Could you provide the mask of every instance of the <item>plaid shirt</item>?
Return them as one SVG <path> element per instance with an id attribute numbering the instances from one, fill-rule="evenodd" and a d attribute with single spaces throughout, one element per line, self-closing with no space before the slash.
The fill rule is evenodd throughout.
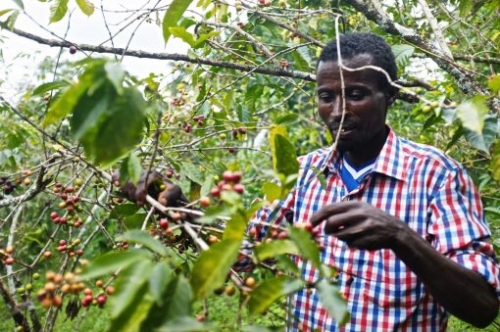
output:
<path id="1" fill-rule="evenodd" d="M 339 171 L 342 166 L 342 158 L 335 152 L 328 166 L 325 189 L 314 174 L 328 162 L 329 149 L 321 149 L 299 158 L 300 170 L 296 188 L 279 204 L 278 209 L 261 209 L 255 218 L 279 223 L 290 221 L 293 210 L 293 223 L 309 221 L 312 215 L 322 207 L 330 203 L 350 200 L 364 201 L 400 219 L 428 241 L 436 250 L 461 265 L 480 274 L 497 290 L 499 285 L 499 272 L 490 238 L 490 232 L 483 215 L 482 205 L 477 190 L 462 166 L 437 149 L 398 138 L 391 129 L 387 139 L 374 165 L 373 171 L 361 183 L 360 188 L 348 193 L 339 175 Z M 302 290 L 290 297 L 290 309 L 287 331 L 441 331 L 446 329 L 448 315 L 418 279 L 390 249 L 372 251 L 351 249 L 343 242 L 334 237 L 321 234 L 323 249 L 321 256 L 322 262 L 337 268 L 340 292 L 346 297 L 351 317 L 349 322 L 344 328 L 338 328 L 335 322 L 321 305 L 314 291 Z M 319 277 L 316 270 L 298 257 L 294 257 L 305 281 L 314 282 Z"/>

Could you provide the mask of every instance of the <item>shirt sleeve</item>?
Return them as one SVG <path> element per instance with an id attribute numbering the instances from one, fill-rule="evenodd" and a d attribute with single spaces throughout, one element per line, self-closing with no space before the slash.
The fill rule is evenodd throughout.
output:
<path id="1" fill-rule="evenodd" d="M 428 212 L 429 216 L 428 232 L 432 239 L 432 243 L 436 249 L 457 263 L 483 276 L 496 292 L 500 299 L 499 280 L 500 271 L 491 240 L 491 235 L 489 227 L 485 219 L 482 204 L 477 190 L 471 179 L 463 168 L 460 167 L 448 174 L 431 200 Z"/>

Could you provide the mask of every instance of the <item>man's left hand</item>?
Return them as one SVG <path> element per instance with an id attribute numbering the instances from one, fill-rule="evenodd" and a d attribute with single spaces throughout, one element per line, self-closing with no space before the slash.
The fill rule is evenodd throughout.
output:
<path id="1" fill-rule="evenodd" d="M 310 221 L 314 227 L 324 222 L 324 230 L 325 234 L 332 235 L 345 242 L 350 247 L 359 249 L 374 250 L 385 248 L 391 248 L 394 244 L 399 234 L 406 229 L 406 225 L 398 219 L 380 210 L 365 202 L 351 201 L 330 204 L 322 208 L 312 216 Z"/>

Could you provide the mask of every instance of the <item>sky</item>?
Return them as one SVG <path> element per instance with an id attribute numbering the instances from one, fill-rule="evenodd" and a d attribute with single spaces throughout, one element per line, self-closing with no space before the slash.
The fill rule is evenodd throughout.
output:
<path id="1" fill-rule="evenodd" d="M 20 14 L 15 27 L 21 30 L 47 38 L 56 39 L 50 32 L 62 37 L 66 35 L 65 39 L 75 43 L 100 44 L 109 39 L 109 33 L 106 28 L 100 6 L 101 0 L 91 0 L 96 6 L 94 14 L 89 17 L 83 14 L 76 6 L 74 1 L 69 1 L 71 14 L 58 22 L 49 24 L 50 8 L 50 3 L 31 0 L 24 0 L 26 14 Z M 0 31 L 0 45 L 3 55 L 3 59 L 0 63 L 0 78 L 3 82 L 0 86 L 0 94 L 9 100 L 14 101 L 21 96 L 19 86 L 27 82 L 32 82 L 36 68 L 46 56 L 56 57 L 61 49 L 47 46 L 16 35 L 6 31 Z M 137 8 L 142 4 L 153 2 L 145 0 L 103 0 L 106 18 L 110 31 L 114 33 L 123 28 L 126 22 L 133 22 L 130 26 L 126 28 L 114 38 L 114 46 L 125 48 L 133 31 L 138 25 L 139 21 L 131 19 L 128 11 Z M 142 23 L 135 33 L 133 38 L 130 42 L 129 49 L 154 52 L 185 53 L 188 46 L 178 39 L 173 39 L 165 46 L 160 27 L 156 24 L 154 15 L 151 23 Z M 136 76 L 145 77 L 151 72 L 168 74 L 170 70 L 167 65 L 166 61 L 143 59 L 126 58 L 123 63 L 126 69 Z M 62 53 L 62 59 L 76 60 L 84 57 L 83 53 L 72 55 L 65 49 Z M 0 11 L 9 8 L 17 8 L 13 0 L 0 0 Z M 108 41 L 105 46 L 113 46 Z"/>

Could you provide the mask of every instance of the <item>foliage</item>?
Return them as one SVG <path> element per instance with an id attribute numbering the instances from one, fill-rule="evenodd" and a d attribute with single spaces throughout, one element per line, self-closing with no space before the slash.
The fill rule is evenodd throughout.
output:
<path id="1" fill-rule="evenodd" d="M 120 56 L 139 56 L 134 50 L 47 39 L 24 33 L 18 19 L 31 5 L 18 0 L 0 5 L 1 34 L 13 33 L 67 51 L 75 57 L 66 62 L 47 59 L 40 64 L 39 79 L 29 82 L 20 101 L 0 95 L 0 208 L 0 290 L 5 301 L 1 317 L 11 317 L 18 329 L 58 330 L 61 312 L 71 319 L 95 319 L 97 308 L 109 313 L 109 331 L 184 331 L 217 330 L 226 317 L 207 315 L 217 293 L 238 294 L 233 321 L 223 323 L 241 329 L 258 329 L 253 322 L 272 328 L 285 326 L 285 314 L 281 308 L 287 296 L 305 287 L 315 288 L 323 305 L 340 324 L 348 317 L 343 299 L 331 279 L 334 269 L 322 265 L 319 259 L 320 250 L 307 231 L 296 227 L 273 229 L 262 243 L 251 237 L 249 222 L 256 209 L 284 196 L 293 188 L 298 170 L 296 157 L 333 142 L 315 118 L 314 68 L 320 48 L 341 31 L 375 31 L 392 43 L 399 68 L 399 98 L 389 115 L 389 123 L 400 135 L 444 149 L 467 167 L 481 193 L 496 243 L 500 243 L 500 149 L 499 138 L 500 84 L 499 65 L 500 29 L 498 1 L 449 1 L 429 4 L 431 10 L 421 7 L 426 1 L 397 1 L 385 5 L 385 13 L 371 1 L 294 1 L 290 0 L 238 1 L 160 1 L 128 12 L 135 22 L 156 27 L 167 46 L 165 54 L 141 50 L 140 57 L 166 60 L 172 73 L 137 77 L 125 70 L 120 57 L 95 55 L 97 51 Z M 141 170 L 157 170 L 182 188 L 191 204 L 184 208 L 164 208 L 150 198 L 144 207 L 125 202 L 110 174 L 119 168 L 122 180 L 138 181 Z M 93 18 L 102 10 L 91 0 L 55 0 L 45 3 L 51 19 L 42 26 L 70 19 L 71 10 Z M 301 280 L 288 255 L 300 255 L 316 267 L 322 277 L 314 286 Z M 173 40 L 186 44 L 188 54 L 180 55 L 168 49 Z M 231 267 L 242 261 L 255 266 L 251 271 L 236 272 Z M 115 32 L 133 38 L 133 33 L 122 26 Z M 3 314 L 22 304 L 20 315 Z M 273 322 L 258 317 L 271 311 Z M 243 179 L 226 180 L 229 171 Z M 261 202 L 253 200 L 257 197 L 267 197 Z M 426 69 L 434 63 L 439 69 Z"/>

